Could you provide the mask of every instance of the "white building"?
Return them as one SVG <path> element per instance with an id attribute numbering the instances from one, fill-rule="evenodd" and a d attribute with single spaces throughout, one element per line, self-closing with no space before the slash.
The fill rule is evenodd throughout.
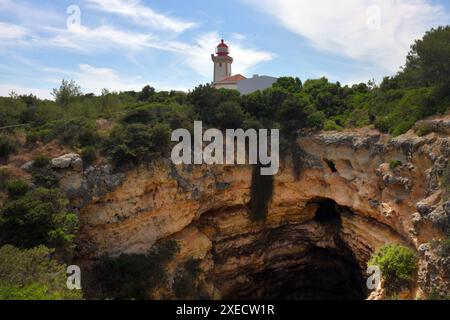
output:
<path id="1" fill-rule="evenodd" d="M 214 75 L 213 86 L 218 89 L 222 88 L 227 89 L 237 90 L 242 94 L 248 94 L 259 90 L 263 90 L 271 87 L 277 80 L 277 78 L 266 76 L 262 76 L 254 75 L 253 78 L 248 79 L 244 76 L 240 74 L 232 75 L 232 68 L 233 58 L 229 55 L 230 51 L 228 46 L 223 39 L 216 49 L 216 54 L 212 54 L 211 57 L 214 64 Z"/>

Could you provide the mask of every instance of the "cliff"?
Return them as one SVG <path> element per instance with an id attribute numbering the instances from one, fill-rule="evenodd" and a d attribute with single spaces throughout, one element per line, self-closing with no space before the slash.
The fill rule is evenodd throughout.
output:
<path id="1" fill-rule="evenodd" d="M 245 166 L 175 166 L 168 160 L 160 160 L 147 167 L 140 167 L 125 173 L 112 173 L 108 166 L 91 167 L 85 170 L 74 168 L 69 160 L 65 168 L 58 168 L 63 186 L 79 209 L 81 222 L 78 254 L 80 263 L 88 265 L 103 255 L 118 255 L 122 253 L 146 253 L 159 239 L 176 239 L 181 249 L 167 268 L 169 277 L 168 286 L 153 294 L 154 298 L 171 297 L 170 284 L 180 271 L 178 266 L 191 259 L 199 259 L 201 271 L 196 280 L 196 297 L 217 298 L 336 298 L 367 299 L 370 293 L 366 287 L 367 263 L 372 253 L 386 244 L 397 243 L 412 248 L 419 256 L 419 270 L 415 287 L 403 294 L 403 298 L 420 298 L 436 290 L 443 294 L 450 294 L 450 260 L 434 252 L 432 242 L 447 237 L 449 228 L 450 202 L 444 201 L 441 178 L 450 157 L 449 119 L 428 120 L 435 131 L 421 138 L 411 132 L 396 138 L 368 129 L 340 132 L 326 132 L 303 137 L 296 142 L 296 158 L 286 157 L 274 182 L 274 192 L 269 204 L 267 219 L 263 222 L 254 222 L 249 217 L 251 197 L 252 167 Z M 381 288 L 370 296 L 375 299 L 388 298 Z"/>

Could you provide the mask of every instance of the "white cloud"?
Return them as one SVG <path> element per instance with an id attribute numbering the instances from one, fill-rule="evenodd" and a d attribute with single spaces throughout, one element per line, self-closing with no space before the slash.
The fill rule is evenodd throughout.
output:
<path id="1" fill-rule="evenodd" d="M 30 67 L 32 74 L 36 73 L 40 73 L 40 83 L 44 82 L 49 87 L 45 88 L 37 88 L 30 86 L 26 86 L 19 84 L 0 84 L 0 96 L 7 96 L 13 91 L 19 94 L 33 94 L 41 98 L 53 99 L 51 88 L 55 88 L 59 86 L 62 79 L 74 80 L 81 88 L 83 93 L 94 93 L 99 95 L 104 88 L 115 92 L 134 90 L 139 91 L 148 83 L 138 76 L 131 76 L 120 74 L 115 70 L 110 68 L 98 67 L 87 64 L 79 64 L 75 70 L 48 67 L 44 65 L 40 65 L 39 62 L 23 60 L 23 62 Z"/>
<path id="2" fill-rule="evenodd" d="M 161 29 L 176 32 L 182 32 L 196 25 L 195 23 L 181 20 L 169 17 L 169 16 L 158 13 L 149 7 L 145 6 L 138 0 L 87 0 L 93 7 L 105 12 L 112 13 L 127 17 L 132 18 L 135 23 L 146 26 L 150 26 L 157 29 Z"/>
<path id="3" fill-rule="evenodd" d="M 15 22 L 32 30 L 39 30 L 42 26 L 50 24 L 62 24 L 66 19 L 65 15 L 47 8 L 41 4 L 43 2 L 33 1 L 27 2 L 16 0 L 0 0 L 0 11 L 2 14 L 10 19 L 14 18 Z"/>
<path id="4" fill-rule="evenodd" d="M 176 55 L 180 65 L 186 65 L 204 77 L 210 77 L 212 70 L 212 63 L 210 57 L 218 43 L 219 35 L 215 32 L 202 34 L 193 40 L 193 43 L 171 40 L 165 41 L 156 36 L 150 34 L 138 33 L 116 29 L 114 27 L 105 25 L 95 28 L 90 28 L 83 26 L 75 26 L 67 30 L 55 29 L 50 31 L 55 32 L 55 36 L 41 43 L 45 45 L 49 44 L 52 45 L 84 52 L 90 52 L 94 50 L 107 50 L 118 46 L 126 52 L 132 50 L 157 49 L 169 52 Z M 244 44 L 245 36 L 240 34 L 233 34 L 231 38 L 228 42 L 231 49 L 231 54 L 235 60 L 233 67 L 234 73 L 246 73 L 259 63 L 274 59 L 276 55 L 272 53 L 250 48 Z"/>
<path id="5" fill-rule="evenodd" d="M 215 32 L 211 32 L 200 35 L 196 40 L 194 44 L 185 43 L 173 41 L 167 45 L 167 49 L 173 51 L 183 58 L 180 63 L 187 65 L 204 77 L 212 77 L 212 67 L 211 54 L 214 53 L 215 48 L 219 42 L 219 35 Z M 276 55 L 272 53 L 246 47 L 243 43 L 245 37 L 241 35 L 235 36 L 227 42 L 230 47 L 230 56 L 234 57 L 233 70 L 233 74 L 240 73 L 245 74 L 250 71 L 253 67 L 260 63 L 274 59 Z"/>
<path id="6" fill-rule="evenodd" d="M 15 48 L 22 45 L 26 44 L 31 36 L 30 30 L 24 27 L 14 24 L 7 23 L 0 21 L 0 53 L 3 49 L 10 48 Z"/>
<path id="7" fill-rule="evenodd" d="M 6 23 L 0 21 L 0 40 L 9 40 L 22 38 L 29 34 L 29 30 L 25 28 L 17 25 Z"/>
<path id="8" fill-rule="evenodd" d="M 151 43 L 154 38 L 151 34 L 140 33 L 118 30 L 111 26 L 104 25 L 96 28 L 89 28 L 81 25 L 79 26 L 74 26 L 66 30 L 53 30 L 57 35 L 49 39 L 47 43 L 52 45 L 84 51 L 89 51 L 92 49 L 108 49 L 112 47 L 123 47 L 132 50 L 141 49 L 147 47 L 154 47 L 155 45 Z"/>
<path id="9" fill-rule="evenodd" d="M 406 55 L 412 42 L 416 39 L 422 37 L 425 32 L 432 27 L 448 23 L 449 16 L 443 7 L 431 4 L 426 0 L 346 0 L 342 1 L 330 0 L 280 0 L 276 1 L 268 0 L 244 0 L 244 1 L 276 18 L 284 27 L 306 38 L 317 48 L 375 65 L 389 71 L 397 71 L 404 61 Z M 379 28 L 373 28 L 376 24 L 379 11 Z"/>
<path id="10" fill-rule="evenodd" d="M 100 94 L 102 90 L 106 88 L 111 91 L 118 91 L 139 90 L 147 84 L 139 77 L 129 77 L 124 75 L 120 75 L 117 71 L 107 68 L 96 67 L 88 64 L 80 64 L 77 71 L 60 71 L 56 70 L 57 74 L 63 72 L 62 76 L 74 80 L 77 84 L 81 86 L 83 92 L 87 93 L 92 92 L 96 94 Z"/>

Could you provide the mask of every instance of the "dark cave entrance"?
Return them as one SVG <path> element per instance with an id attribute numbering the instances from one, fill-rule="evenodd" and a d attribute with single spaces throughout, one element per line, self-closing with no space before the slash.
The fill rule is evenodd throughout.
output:
<path id="1" fill-rule="evenodd" d="M 319 198 L 311 200 L 310 204 L 317 208 L 314 218 L 303 225 L 305 229 L 315 228 L 315 234 L 323 234 L 333 239 L 335 246 L 332 248 L 320 245 L 315 237 L 310 239 L 307 235 L 299 234 L 293 237 L 294 228 L 289 226 L 281 228 L 263 236 L 269 248 L 271 242 L 278 241 L 294 246 L 304 246 L 305 249 L 290 255 L 283 256 L 267 263 L 263 271 L 246 274 L 253 284 L 239 287 L 223 298 L 228 299 L 264 299 L 287 300 L 365 300 L 368 295 L 364 273 L 357 260 L 354 253 L 341 238 L 341 213 L 348 208 L 337 205 L 334 200 Z"/>
<path id="2" fill-rule="evenodd" d="M 271 268 L 266 269 L 263 273 L 254 276 L 255 284 L 259 283 L 263 284 L 262 295 L 253 297 L 256 298 L 282 300 L 363 300 L 367 298 L 368 294 L 365 288 L 365 281 L 363 276 L 357 263 L 352 256 L 352 253 L 343 248 L 339 250 L 332 250 L 316 247 L 312 247 L 307 253 L 306 257 L 302 258 L 302 262 L 282 270 Z"/>
<path id="3" fill-rule="evenodd" d="M 335 223 L 339 224 L 341 218 L 340 213 L 342 209 L 337 205 L 335 201 L 328 199 L 317 199 L 312 202 L 318 205 L 314 218 L 314 220 L 320 223 Z"/>

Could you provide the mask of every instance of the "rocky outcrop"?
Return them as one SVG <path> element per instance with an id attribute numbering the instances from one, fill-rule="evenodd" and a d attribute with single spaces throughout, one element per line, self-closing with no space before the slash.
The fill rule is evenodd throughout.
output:
<path id="1" fill-rule="evenodd" d="M 175 238 L 182 248 L 175 261 L 181 262 L 193 257 L 202 261 L 201 279 L 205 294 L 211 298 L 339 298 L 367 298 L 369 293 L 365 287 L 366 265 L 372 253 L 385 244 L 400 243 L 420 252 L 420 273 L 417 296 L 430 293 L 434 288 L 447 295 L 450 291 L 448 279 L 443 276 L 448 268 L 448 262 L 436 263 L 424 249 L 433 239 L 443 239 L 448 231 L 449 205 L 442 201 L 440 178 L 449 158 L 449 138 L 440 134 L 431 134 L 421 138 L 411 133 L 395 138 L 365 129 L 339 133 L 333 132 L 307 136 L 298 140 L 297 160 L 286 157 L 274 182 L 274 193 L 270 203 L 267 219 L 264 223 L 254 223 L 249 217 L 252 169 L 247 166 L 175 166 L 168 160 L 161 160 L 148 167 L 141 167 L 126 173 L 113 173 L 109 167 L 92 167 L 78 174 L 79 180 L 64 184 L 73 201 L 81 210 L 80 258 L 94 260 L 103 255 L 117 255 L 123 253 L 146 253 L 160 238 Z M 175 276 L 175 266 L 168 272 Z"/>
<path id="2" fill-rule="evenodd" d="M 65 169 L 70 167 L 74 169 L 76 171 L 81 171 L 83 167 L 83 162 L 79 154 L 71 153 L 71 154 L 67 154 L 57 158 L 52 159 L 51 162 L 51 167 L 55 169 Z"/>
<path id="3" fill-rule="evenodd" d="M 438 117 L 434 119 L 429 119 L 421 121 L 418 122 L 415 126 L 415 130 L 417 130 L 425 127 L 427 132 L 429 133 L 433 132 L 434 133 L 445 135 L 450 135 L 450 117 L 446 116 L 447 117 Z"/>
<path id="4" fill-rule="evenodd" d="M 448 288 L 450 280 L 450 256 L 441 254 L 438 248 L 433 248 L 433 244 L 427 243 L 420 245 L 419 250 L 421 261 L 418 276 L 418 280 L 420 287 L 425 289 L 428 292 L 442 296 L 442 297 L 449 296 L 449 292 Z"/>

